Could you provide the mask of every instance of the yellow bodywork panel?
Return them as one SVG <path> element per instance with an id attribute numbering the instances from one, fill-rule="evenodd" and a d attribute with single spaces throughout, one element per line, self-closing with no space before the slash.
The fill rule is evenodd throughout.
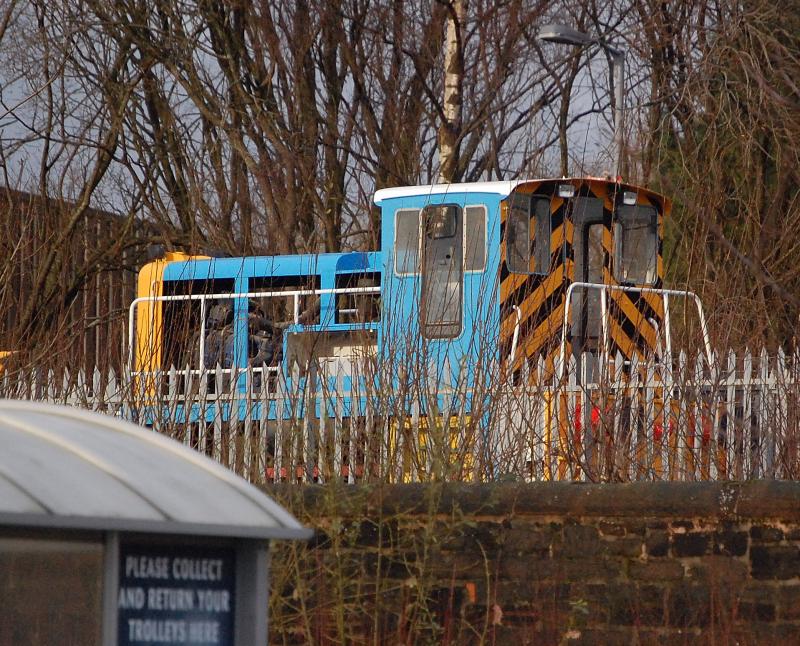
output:
<path id="1" fill-rule="evenodd" d="M 135 333 L 134 370 L 138 372 L 153 372 L 162 368 L 161 364 L 163 347 L 163 303 L 159 301 L 143 301 L 137 304 Z M 193 259 L 207 259 L 209 256 L 192 256 L 179 252 L 169 252 L 162 258 L 146 264 L 139 272 L 137 286 L 137 298 L 150 298 L 163 296 L 163 279 L 164 271 L 168 264 Z"/>
<path id="2" fill-rule="evenodd" d="M 8 350 L 4 351 L 0 351 L 0 375 L 2 375 L 5 371 L 6 364 L 6 360 L 14 356 L 18 352 L 13 350 Z"/>
<path id="3" fill-rule="evenodd" d="M 417 482 L 424 474 L 427 478 L 447 480 L 470 481 L 474 480 L 476 437 L 477 430 L 469 415 L 461 416 L 451 415 L 446 422 L 442 416 L 420 416 L 416 424 L 411 416 L 401 420 L 392 420 L 389 431 L 389 463 L 399 468 L 399 482 Z"/>

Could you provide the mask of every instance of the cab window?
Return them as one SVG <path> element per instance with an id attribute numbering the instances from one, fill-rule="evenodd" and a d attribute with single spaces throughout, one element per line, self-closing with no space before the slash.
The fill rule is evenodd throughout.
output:
<path id="1" fill-rule="evenodd" d="M 422 213 L 424 233 L 422 248 L 423 255 L 420 318 L 420 327 L 424 338 L 431 339 L 455 338 L 460 334 L 462 325 L 463 257 L 463 237 L 462 210 L 456 205 L 427 206 Z"/>
<path id="2" fill-rule="evenodd" d="M 465 240 L 464 244 L 465 264 L 465 271 L 472 272 L 484 271 L 486 264 L 486 209 L 482 206 L 469 206 L 465 208 Z"/>
<path id="3" fill-rule="evenodd" d="M 399 275 L 410 275 L 418 272 L 420 213 L 419 209 L 401 209 L 396 212 L 395 219 L 395 272 Z"/>
<path id="4" fill-rule="evenodd" d="M 658 236 L 656 210 L 652 206 L 638 205 L 619 205 L 616 212 L 615 237 L 615 278 L 624 284 L 641 285 L 650 285 L 656 283 L 657 273 Z"/>
<path id="5" fill-rule="evenodd" d="M 506 264 L 510 272 L 526 274 L 538 273 L 543 274 L 549 272 L 551 223 L 550 216 L 550 199 L 545 196 L 514 194 L 511 197 L 505 231 L 506 255 Z"/>

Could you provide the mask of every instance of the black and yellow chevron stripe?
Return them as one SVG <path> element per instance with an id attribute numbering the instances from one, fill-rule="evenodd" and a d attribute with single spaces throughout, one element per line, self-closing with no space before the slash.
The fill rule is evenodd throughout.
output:
<path id="1" fill-rule="evenodd" d="M 501 210 L 501 237 L 502 241 L 500 277 L 500 356 L 507 361 L 510 357 L 515 327 L 519 319 L 519 330 L 512 371 L 517 373 L 527 361 L 537 361 L 543 355 L 548 366 L 552 366 L 560 346 L 567 289 L 571 283 L 577 282 L 574 247 L 577 228 L 572 222 L 571 200 L 558 197 L 558 185 L 568 183 L 574 186 L 576 195 L 597 198 L 603 202 L 602 234 L 603 258 L 603 283 L 617 286 L 613 270 L 614 248 L 614 205 L 623 191 L 637 192 L 639 204 L 655 206 L 658 216 L 658 239 L 657 279 L 653 287 L 661 287 L 663 278 L 662 241 L 663 235 L 663 221 L 669 205 L 661 196 L 643 188 L 600 179 L 590 178 L 534 181 L 518 185 L 516 192 L 549 197 L 551 201 L 550 265 L 547 272 L 539 274 L 517 274 L 509 271 L 506 262 L 505 231 L 510 200 L 504 201 Z M 664 313 L 661 297 L 651 294 L 639 295 L 612 291 L 609 300 L 609 334 L 612 353 L 620 352 L 627 358 L 654 350 L 658 342 L 657 327 L 662 325 Z M 531 239 L 535 239 L 536 226 L 531 226 Z M 567 352 L 571 352 L 571 340 L 569 334 Z"/>

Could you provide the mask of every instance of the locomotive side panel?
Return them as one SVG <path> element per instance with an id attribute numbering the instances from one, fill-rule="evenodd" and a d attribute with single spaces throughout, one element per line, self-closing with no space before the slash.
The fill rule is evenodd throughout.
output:
<path id="1" fill-rule="evenodd" d="M 433 377 L 449 386 L 470 384 L 482 365 L 497 360 L 499 302 L 496 269 L 499 265 L 499 203 L 507 183 L 427 187 L 426 191 L 393 189 L 377 193 L 376 201 L 382 208 L 382 247 L 384 255 L 384 283 L 382 289 L 382 362 L 396 378 L 426 381 Z"/>

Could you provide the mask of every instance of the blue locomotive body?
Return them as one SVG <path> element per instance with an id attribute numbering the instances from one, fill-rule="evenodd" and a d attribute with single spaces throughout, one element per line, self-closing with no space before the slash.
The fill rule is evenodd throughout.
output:
<path id="1" fill-rule="evenodd" d="M 139 295 L 131 306 L 130 337 L 131 361 L 145 417 L 167 416 L 184 421 L 221 414 L 228 419 L 302 418 L 310 408 L 301 393 L 311 390 L 326 396 L 315 398 L 314 415 L 354 416 L 370 393 L 408 392 L 415 382 L 419 401 L 427 399 L 438 407 L 471 406 L 469 393 L 543 356 L 552 364 L 557 354 L 595 352 L 614 346 L 625 355 L 655 347 L 664 311 L 658 292 L 662 280 L 661 237 L 668 201 L 647 189 L 596 178 L 402 187 L 379 190 L 373 199 L 381 212 L 381 249 L 377 251 L 234 258 L 190 257 L 175 253 L 145 266 L 139 274 Z M 200 388 L 209 396 L 190 406 L 157 404 L 167 389 L 183 391 Z M 287 392 L 302 401 L 290 411 L 286 409 Z M 180 384 L 163 385 L 167 374 Z"/>

